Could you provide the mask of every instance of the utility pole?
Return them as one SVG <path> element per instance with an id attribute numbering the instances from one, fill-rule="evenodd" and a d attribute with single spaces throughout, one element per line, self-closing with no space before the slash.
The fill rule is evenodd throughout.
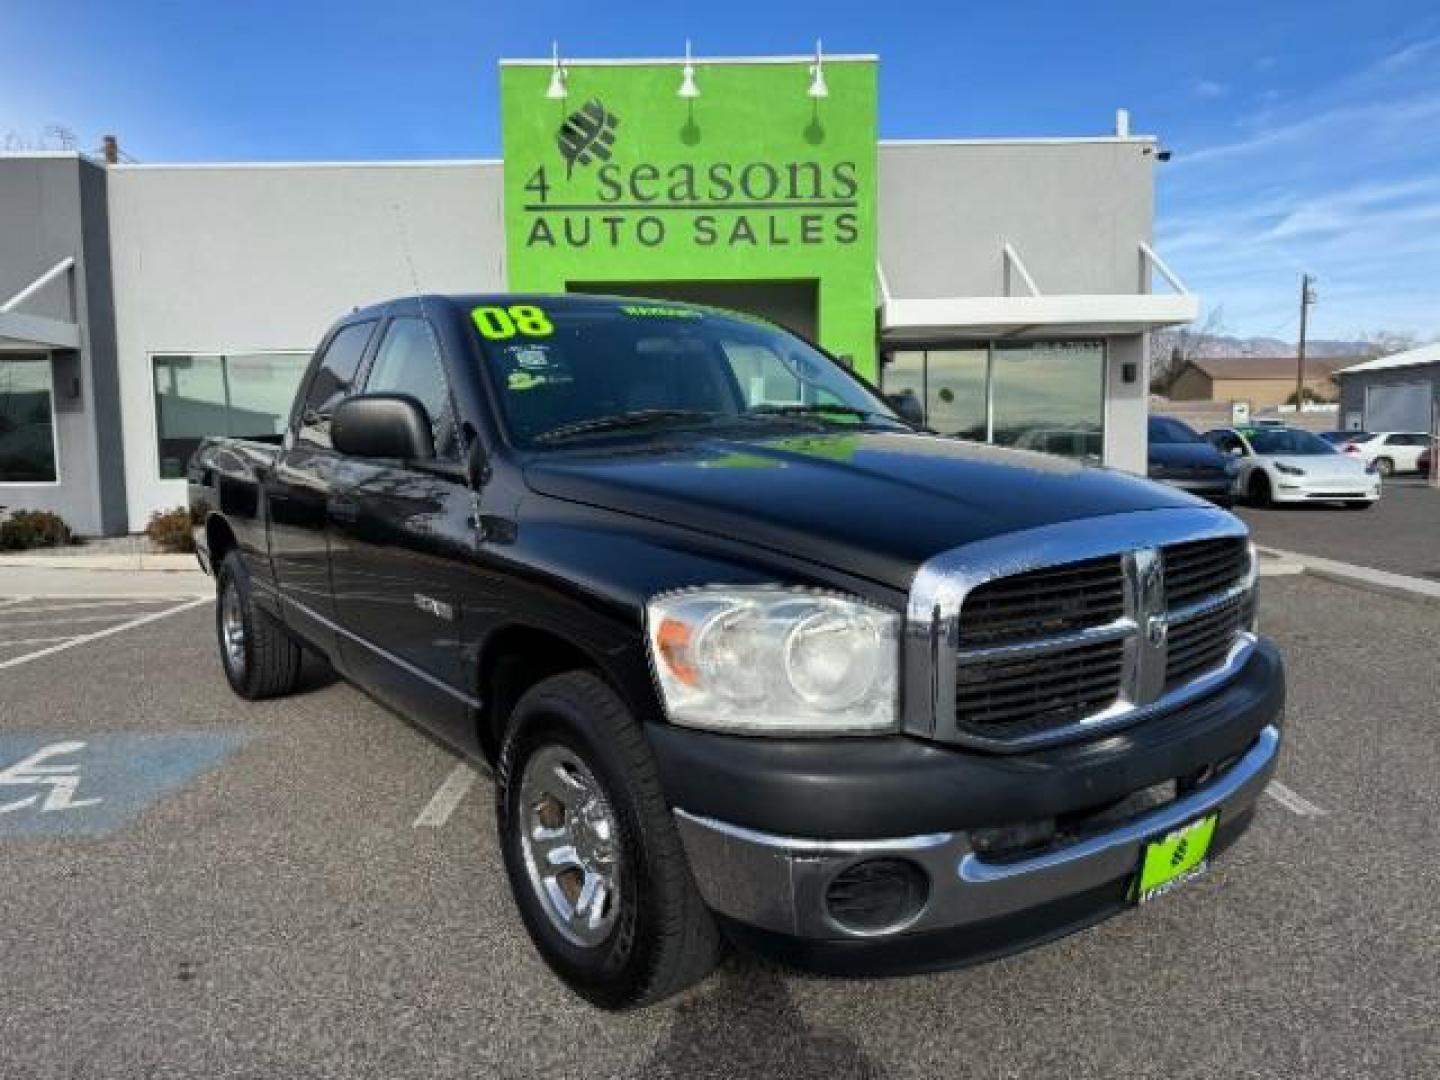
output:
<path id="1" fill-rule="evenodd" d="M 1297 353 L 1297 374 L 1296 407 L 1297 417 L 1303 411 L 1308 307 L 1316 301 L 1316 295 L 1311 286 L 1314 278 L 1309 274 L 1303 273 L 1301 285 L 1299 335 Z"/>

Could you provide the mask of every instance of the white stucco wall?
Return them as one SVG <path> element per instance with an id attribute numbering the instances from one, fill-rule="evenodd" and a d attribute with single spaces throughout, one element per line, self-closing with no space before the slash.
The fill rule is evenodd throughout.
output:
<path id="1" fill-rule="evenodd" d="M 222 353 L 312 349 L 330 322 L 353 306 L 413 292 L 416 287 L 432 292 L 488 291 L 505 287 L 505 259 L 499 162 L 354 165 L 121 166 L 110 169 L 110 220 L 129 528 L 142 529 L 151 512 L 185 502 L 184 481 L 160 480 L 150 356 L 157 353 Z"/>

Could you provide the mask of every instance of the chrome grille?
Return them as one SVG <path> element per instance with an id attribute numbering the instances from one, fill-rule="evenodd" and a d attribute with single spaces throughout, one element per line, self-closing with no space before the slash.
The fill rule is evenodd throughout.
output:
<path id="1" fill-rule="evenodd" d="M 961 612 L 960 637 L 969 646 L 987 645 L 1079 630 L 1113 621 L 1124 614 L 1124 580 L 1121 556 L 1114 555 L 1067 565 L 1046 568 L 985 582 L 968 596 Z"/>
<path id="2" fill-rule="evenodd" d="M 1172 609 L 1227 589 L 1241 582 L 1249 571 L 1250 559 L 1247 542 L 1242 538 L 1216 538 L 1168 546 L 1162 550 L 1167 605 Z"/>
<path id="3" fill-rule="evenodd" d="M 1069 523 L 1044 529 L 1057 537 L 1029 555 L 1046 565 L 1017 566 L 1018 540 L 955 551 L 950 563 L 918 576 L 911 598 L 911 631 L 926 633 L 938 671 L 907 645 L 907 686 L 933 690 L 930 716 L 907 706 L 907 727 L 943 739 L 1004 751 L 1045 744 L 1138 719 L 1215 687 L 1250 652 L 1255 572 L 1250 545 L 1233 518 L 1210 510 L 1131 515 L 1130 530 L 1117 523 Z M 1070 532 L 1081 533 L 1081 543 L 1068 544 Z"/>
<path id="4" fill-rule="evenodd" d="M 957 671 L 956 716 L 968 728 L 1001 737 L 1015 733 L 1074 723 L 1114 703 L 1120 692 L 1123 669 L 1124 642 L 1115 638 L 1043 655 L 964 664 Z"/>
<path id="5" fill-rule="evenodd" d="M 1254 617 L 1254 594 L 1246 593 L 1230 598 L 1197 614 L 1171 622 L 1168 633 L 1165 690 L 1172 691 L 1222 664 L 1227 658 L 1239 634 L 1250 626 Z"/>

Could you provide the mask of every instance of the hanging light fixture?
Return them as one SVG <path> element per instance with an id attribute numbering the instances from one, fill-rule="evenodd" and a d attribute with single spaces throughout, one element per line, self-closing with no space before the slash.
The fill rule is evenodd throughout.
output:
<path id="1" fill-rule="evenodd" d="M 546 99 L 557 100 L 564 99 L 568 96 L 567 73 L 560 60 L 558 48 L 558 42 L 552 42 L 552 70 L 546 94 Z"/>
<path id="2" fill-rule="evenodd" d="M 812 77 L 807 93 L 810 98 L 828 98 L 829 94 L 823 71 L 823 58 L 821 41 L 816 39 L 815 62 L 808 68 Z"/>
<path id="3" fill-rule="evenodd" d="M 687 99 L 692 99 L 700 96 L 700 89 L 696 83 L 691 51 L 691 42 L 687 39 L 685 45 L 685 61 L 682 71 L 682 80 L 677 93 L 680 98 Z"/>

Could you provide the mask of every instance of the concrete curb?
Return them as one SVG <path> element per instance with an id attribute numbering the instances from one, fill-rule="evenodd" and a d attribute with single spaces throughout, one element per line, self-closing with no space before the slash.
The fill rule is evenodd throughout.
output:
<path id="1" fill-rule="evenodd" d="M 75 554 L 69 555 L 16 554 L 0 556 L 0 567 L 21 567 L 84 570 L 175 572 L 180 571 L 199 571 L 200 567 L 194 555 L 184 554 L 121 554 L 95 555 Z"/>
<path id="2" fill-rule="evenodd" d="M 1384 595 L 1440 606 L 1440 582 L 1403 575 L 1310 555 L 1266 547 L 1258 547 L 1260 553 L 1300 565 L 1308 575 Z"/>

